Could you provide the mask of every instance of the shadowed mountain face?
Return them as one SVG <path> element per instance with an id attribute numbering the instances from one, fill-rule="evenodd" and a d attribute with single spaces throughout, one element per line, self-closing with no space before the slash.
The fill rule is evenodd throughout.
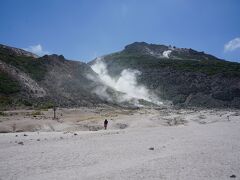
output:
<path id="1" fill-rule="evenodd" d="M 130 69 L 137 70 L 142 73 L 137 78 L 138 82 L 146 87 L 158 97 L 163 100 L 168 100 L 172 101 L 174 105 L 189 106 L 218 107 L 240 107 L 240 64 L 222 60 L 210 55 L 190 49 L 173 47 L 169 46 L 148 44 L 143 42 L 136 42 L 125 47 L 123 51 L 104 56 L 101 59 L 105 64 L 109 74 L 112 77 L 118 78 L 124 69 Z M 90 65 L 94 64 L 96 60 L 89 63 Z"/>
<path id="2" fill-rule="evenodd" d="M 61 106 L 93 106 L 104 102 L 95 94 L 91 91 L 97 86 L 103 86 L 99 80 L 98 82 L 98 77 L 87 64 L 81 62 L 66 60 L 63 56 L 53 55 L 48 55 L 38 58 L 34 55 L 25 51 L 15 48 L 4 46 L 3 49 L 1 45 L 0 50 L 0 90 L 1 108 L 19 106 L 33 106 L 50 107 L 54 104 Z M 87 78 L 90 74 L 93 80 Z M 20 52 L 22 53 L 15 53 Z"/>
<path id="3" fill-rule="evenodd" d="M 0 45 L 0 105 L 1 109 L 22 106 L 50 107 L 54 104 L 65 107 L 82 106 L 93 106 L 107 103 L 120 105 L 143 104 L 148 105 L 147 101 L 155 104 L 160 104 L 163 102 L 171 102 L 176 105 L 187 106 L 220 107 L 235 107 L 240 108 L 240 64 L 222 60 L 210 55 L 190 49 L 136 42 L 125 47 L 123 51 L 104 56 L 99 60 L 95 60 L 87 64 L 77 61 L 66 60 L 62 55 L 46 55 L 42 57 L 38 57 L 32 53 L 16 48 Z M 97 66 L 92 66 L 98 61 L 102 61 L 104 69 L 97 69 Z M 104 70 L 103 74 L 100 73 Z"/>

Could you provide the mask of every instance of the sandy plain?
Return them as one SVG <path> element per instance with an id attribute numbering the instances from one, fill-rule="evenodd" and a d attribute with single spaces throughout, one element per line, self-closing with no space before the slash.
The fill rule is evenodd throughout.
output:
<path id="1" fill-rule="evenodd" d="M 0 180 L 20 179 L 24 180 L 33 179 L 112 179 L 169 179 L 173 180 L 182 179 L 236 179 L 240 179 L 240 110 L 224 109 L 184 109 L 162 108 L 151 108 L 129 109 L 109 107 L 87 108 L 83 107 L 74 109 L 57 109 L 57 119 L 53 119 L 53 110 L 22 110 L 6 111 L 0 117 L 0 170 Z M 103 129 L 103 120 L 108 119 L 109 123 L 107 131 Z"/>

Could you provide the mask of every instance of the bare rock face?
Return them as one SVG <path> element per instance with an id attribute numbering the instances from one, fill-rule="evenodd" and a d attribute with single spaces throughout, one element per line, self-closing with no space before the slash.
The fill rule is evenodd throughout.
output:
<path id="1" fill-rule="evenodd" d="M 3 49 L 8 52 L 8 54 L 12 55 L 23 56 L 37 58 L 39 57 L 37 55 L 30 52 L 26 51 L 22 49 L 12 47 L 0 44 L 0 49 Z"/>
<path id="2" fill-rule="evenodd" d="M 16 54 L 15 49 L 8 48 L 4 47 L 0 48 L 0 78 L 3 77 L 5 82 L 0 82 L 0 99 L 6 99 L 6 102 L 2 106 L 6 107 L 6 103 L 10 107 L 23 104 L 38 106 L 42 104 L 46 104 L 46 108 L 53 104 L 60 106 L 94 106 L 97 104 L 102 104 L 103 102 L 97 95 L 93 93 L 93 89 L 97 86 L 102 85 L 100 81 L 98 83 L 96 73 L 93 72 L 89 65 L 81 62 L 67 60 L 61 55 L 48 55 L 38 58 L 29 57 L 29 54 L 21 53 Z M 16 91 L 13 87 L 13 81 L 18 87 Z M 86 77 L 89 75 L 95 79 L 94 81 Z M 10 91 L 9 88 L 14 90 Z"/>
<path id="3" fill-rule="evenodd" d="M 144 42 L 136 42 L 126 46 L 124 50 L 126 53 L 139 54 L 144 55 L 148 55 L 159 58 L 166 58 L 166 56 L 164 56 L 164 52 L 165 52 L 171 49 L 170 47 L 163 45 L 148 44 Z"/>
<path id="4" fill-rule="evenodd" d="M 43 88 L 39 86 L 39 84 L 28 75 L 25 73 L 19 70 L 15 67 L 4 62 L 0 60 L 0 71 L 7 73 L 11 77 L 19 82 L 23 90 L 24 90 L 30 95 L 37 98 L 46 96 L 46 92 Z"/>
<path id="5" fill-rule="evenodd" d="M 93 106 L 91 105 L 102 103 L 102 100 L 95 94 L 94 94 L 93 90 L 96 86 L 100 86 L 102 85 L 100 81 L 95 81 L 88 78 L 90 74 L 94 79 L 98 79 L 97 75 L 92 70 L 86 63 L 76 61 L 66 60 L 63 56 L 53 55 L 49 56 L 44 56 L 38 60 L 40 60 L 46 63 L 46 67 L 47 71 L 44 79 L 40 83 L 47 91 L 50 97 L 56 101 L 59 104 L 67 106 L 83 106 L 81 105 Z"/>

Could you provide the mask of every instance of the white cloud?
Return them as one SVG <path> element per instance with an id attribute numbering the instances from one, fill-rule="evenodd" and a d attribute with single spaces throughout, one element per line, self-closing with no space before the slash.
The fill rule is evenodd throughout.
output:
<path id="1" fill-rule="evenodd" d="M 24 48 L 24 50 L 29 51 L 40 56 L 47 54 L 49 54 L 49 52 L 42 49 L 44 48 L 40 45 L 42 44 L 36 44 L 38 45 L 29 46 L 28 48 Z"/>
<path id="2" fill-rule="evenodd" d="M 224 52 L 235 51 L 233 50 L 240 49 L 240 37 L 236 37 L 238 38 L 235 38 L 231 40 L 224 45 Z"/>

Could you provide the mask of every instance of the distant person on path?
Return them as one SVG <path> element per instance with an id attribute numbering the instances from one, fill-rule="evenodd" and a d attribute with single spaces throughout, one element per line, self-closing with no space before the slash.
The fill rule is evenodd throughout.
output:
<path id="1" fill-rule="evenodd" d="M 105 119 L 104 124 L 104 129 L 106 130 L 107 129 L 108 121 L 109 120 Z"/>

